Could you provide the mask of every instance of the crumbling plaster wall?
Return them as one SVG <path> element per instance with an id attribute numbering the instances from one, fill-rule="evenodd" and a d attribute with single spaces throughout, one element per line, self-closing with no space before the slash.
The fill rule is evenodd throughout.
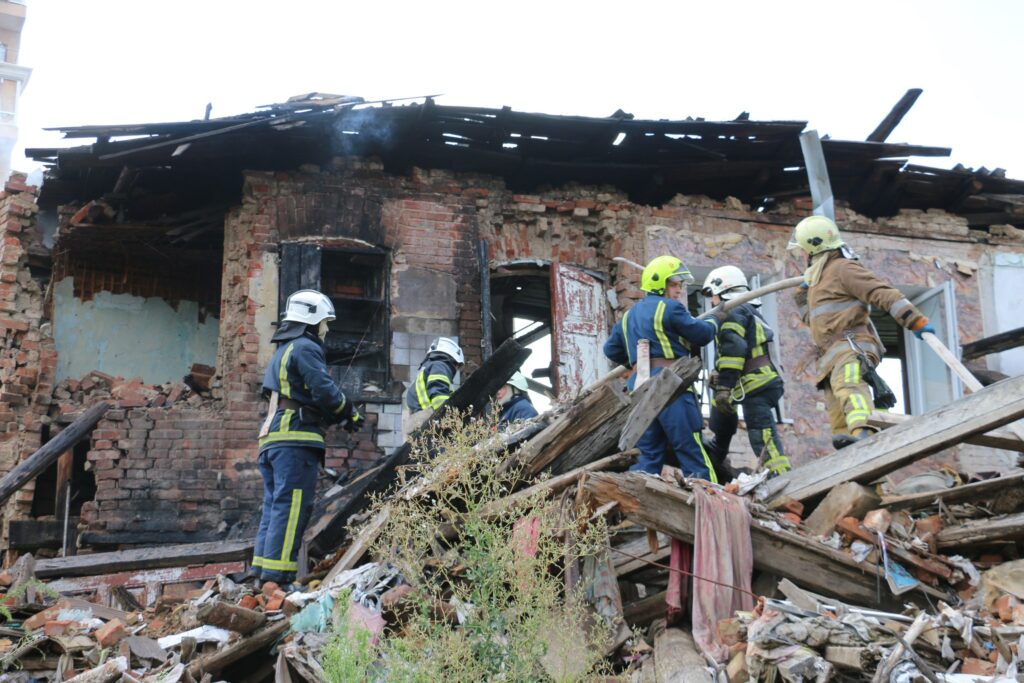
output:
<path id="1" fill-rule="evenodd" d="M 93 370 L 129 377 L 139 377 L 149 385 L 181 380 L 194 363 L 213 365 L 216 361 L 219 321 L 211 317 L 200 320 L 198 302 L 180 301 L 173 306 L 161 298 L 99 292 L 90 300 L 84 301 L 74 296 L 72 278 L 68 277 L 54 285 L 53 323 L 58 359 L 57 379 L 78 378 Z"/>

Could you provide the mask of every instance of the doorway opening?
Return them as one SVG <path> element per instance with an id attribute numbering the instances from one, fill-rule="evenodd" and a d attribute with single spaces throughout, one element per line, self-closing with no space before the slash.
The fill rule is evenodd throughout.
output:
<path id="1" fill-rule="evenodd" d="M 494 349 L 511 337 L 533 351 L 520 370 L 527 378 L 530 388 L 529 397 L 540 413 L 548 409 L 555 394 L 553 377 L 551 281 L 549 268 L 530 261 L 530 264 L 508 264 L 494 269 L 491 274 L 491 295 L 492 341 Z"/>

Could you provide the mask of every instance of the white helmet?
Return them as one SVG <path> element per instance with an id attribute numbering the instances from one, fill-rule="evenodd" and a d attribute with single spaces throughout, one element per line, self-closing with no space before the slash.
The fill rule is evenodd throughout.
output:
<path id="1" fill-rule="evenodd" d="M 726 301 L 744 291 L 749 291 L 748 281 L 742 271 L 737 266 L 727 265 L 712 270 L 708 275 L 703 285 L 702 292 L 707 297 L 717 295 Z"/>
<path id="2" fill-rule="evenodd" d="M 429 353 L 438 352 L 447 355 L 461 365 L 464 363 L 464 353 L 455 339 L 447 337 L 437 337 L 429 348 Z"/>
<path id="3" fill-rule="evenodd" d="M 521 371 L 516 371 L 509 379 L 506 383 L 514 388 L 526 393 L 529 389 L 528 381 L 526 377 Z"/>
<path id="4" fill-rule="evenodd" d="M 295 292 L 288 297 L 283 320 L 303 323 L 311 325 L 317 325 L 323 320 L 335 320 L 335 309 L 330 299 L 319 291 L 308 289 L 303 289 Z"/>

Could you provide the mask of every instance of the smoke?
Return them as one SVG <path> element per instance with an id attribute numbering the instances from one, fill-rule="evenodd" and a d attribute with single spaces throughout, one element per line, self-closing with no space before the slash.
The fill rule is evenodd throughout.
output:
<path id="1" fill-rule="evenodd" d="M 348 110 L 334 121 L 332 133 L 332 153 L 343 156 L 374 154 L 389 150 L 394 144 L 395 125 L 392 108 L 370 107 L 368 108 Z"/>

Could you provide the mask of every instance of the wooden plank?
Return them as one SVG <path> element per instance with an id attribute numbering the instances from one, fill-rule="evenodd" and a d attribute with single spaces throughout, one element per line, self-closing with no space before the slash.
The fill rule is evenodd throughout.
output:
<path id="1" fill-rule="evenodd" d="M 520 467 L 523 478 L 531 478 L 539 473 L 572 446 L 597 429 L 613 415 L 628 406 L 628 399 L 612 387 L 604 385 L 578 402 L 557 418 L 539 434 L 529 441 L 520 451 L 509 458 L 502 466 L 502 472 L 511 472 Z"/>
<path id="2" fill-rule="evenodd" d="M 642 394 L 631 400 L 632 406 L 618 443 L 620 450 L 634 447 L 645 432 L 666 407 L 690 388 L 701 372 L 703 362 L 698 358 L 685 358 L 665 369 L 638 389 L 634 394 Z"/>
<path id="3" fill-rule="evenodd" d="M 870 142 L 884 142 L 909 111 L 923 91 L 918 88 L 912 88 L 906 92 L 871 134 L 865 139 Z"/>
<path id="4" fill-rule="evenodd" d="M 189 671 L 194 679 L 199 679 L 206 673 L 216 674 L 226 667 L 233 663 L 269 647 L 281 636 L 287 632 L 290 626 L 290 619 L 282 619 L 215 653 L 199 659 L 189 664 Z"/>
<path id="5" fill-rule="evenodd" d="M 958 548 L 963 546 L 980 545 L 1003 542 L 1013 541 L 1024 538 L 1024 512 L 993 518 L 969 521 L 959 525 L 945 528 L 940 531 L 936 538 L 938 548 Z"/>
<path id="6" fill-rule="evenodd" d="M 1024 326 L 1015 329 L 1003 332 L 961 345 L 961 361 L 966 362 L 992 354 L 1012 349 L 1024 345 Z"/>
<path id="7" fill-rule="evenodd" d="M 967 437 L 988 431 L 1021 418 L 1024 414 L 1024 375 L 995 384 L 947 405 L 849 446 L 837 453 L 816 460 L 767 482 L 770 505 L 777 506 L 784 496 L 803 501 L 823 495 L 832 488 L 847 481 L 869 482 L 905 465 L 963 441 Z"/>
<path id="8" fill-rule="evenodd" d="M 9 524 L 9 548 L 17 550 L 33 550 L 39 548 L 51 548 L 58 549 L 62 547 L 64 530 L 63 521 L 45 520 L 11 520 Z M 74 544 L 77 532 L 77 517 L 73 517 L 69 520 L 68 531 L 69 544 Z"/>
<path id="9" fill-rule="evenodd" d="M 330 570 L 324 580 L 324 585 L 329 585 L 334 578 L 342 572 L 353 568 L 359 562 L 379 536 L 390 517 L 391 508 L 387 507 L 382 510 L 367 524 L 362 527 L 346 551 Z"/>
<path id="10" fill-rule="evenodd" d="M 910 511 L 922 509 L 936 504 L 940 501 L 946 505 L 970 501 L 991 501 L 1000 493 L 1007 490 L 1016 490 L 1024 486 L 1024 472 L 1008 475 L 942 490 L 899 496 L 882 497 L 881 505 L 894 510 L 903 509 Z"/>
<path id="11" fill-rule="evenodd" d="M 84 438 L 109 409 L 109 403 L 102 402 L 89 409 L 71 424 L 27 458 L 16 466 L 0 480 L 0 504 L 45 470 L 63 454 Z"/>
<path id="12" fill-rule="evenodd" d="M 965 438 L 964 443 L 1020 452 L 1024 452 L 1024 442 L 1007 429 L 998 429 L 989 432 L 972 435 Z M 884 430 L 913 419 L 915 417 L 900 414 L 876 411 L 869 416 L 869 425 L 878 429 Z"/>
<path id="13" fill-rule="evenodd" d="M 624 604 L 623 609 L 623 620 L 631 626 L 645 627 L 660 617 L 664 617 L 667 609 L 666 597 L 667 591 L 661 591 L 636 601 Z"/>
<path id="14" fill-rule="evenodd" d="M 976 392 L 983 388 L 982 384 L 941 341 L 934 333 L 924 332 L 920 335 L 925 342 L 960 379 L 969 391 Z M 1024 443 L 1024 427 L 1011 423 L 1007 428 L 1012 432 Z"/>
<path id="15" fill-rule="evenodd" d="M 36 564 L 35 575 L 39 578 L 78 576 L 88 576 L 141 569 L 152 569 L 204 564 L 243 559 L 247 559 L 253 548 L 252 541 L 219 541 L 215 542 L 147 548 L 40 560 Z"/>
<path id="16" fill-rule="evenodd" d="M 707 663 L 697 647 L 691 634 L 677 628 L 667 628 L 654 639 L 654 652 L 656 672 L 656 682 L 661 683 L 711 683 L 713 678 L 706 668 Z"/>
<path id="17" fill-rule="evenodd" d="M 901 598 L 892 598 L 885 592 L 880 603 L 875 578 L 885 579 L 879 567 L 858 564 L 848 555 L 797 533 L 784 530 L 775 531 L 755 523 L 750 527 L 755 567 L 792 580 L 812 591 L 841 598 L 845 601 L 867 606 L 899 607 Z M 686 542 L 693 542 L 695 527 L 695 506 L 689 492 L 649 476 L 636 473 L 591 473 L 582 485 L 598 505 L 613 501 L 618 503 L 617 510 L 633 521 Z M 942 593 L 926 586 L 922 589 L 941 599 Z"/>

